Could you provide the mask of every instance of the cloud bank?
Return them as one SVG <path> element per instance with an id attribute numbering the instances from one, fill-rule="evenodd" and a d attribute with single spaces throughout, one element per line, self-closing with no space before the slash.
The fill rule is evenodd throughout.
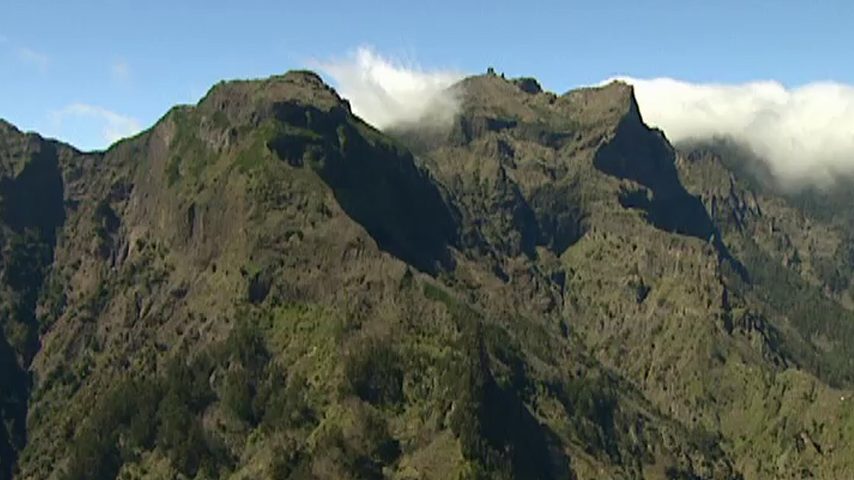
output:
<path id="1" fill-rule="evenodd" d="M 726 137 L 748 146 L 753 152 L 766 161 L 772 174 L 782 187 L 797 188 L 810 184 L 831 185 L 840 176 L 854 176 L 854 86 L 828 82 L 815 83 L 795 88 L 787 88 L 776 82 L 756 82 L 736 85 L 688 83 L 667 78 L 644 79 L 620 78 L 634 86 L 637 100 L 646 124 L 661 128 L 671 141 L 676 142 Z"/>
<path id="2" fill-rule="evenodd" d="M 643 79 L 622 77 L 617 79 L 633 84 L 645 122 L 663 130 L 672 142 L 683 142 L 727 138 L 747 147 L 766 163 L 774 181 L 784 188 L 797 188 L 809 185 L 832 185 L 839 177 L 854 177 L 854 86 L 828 82 L 814 83 L 790 89 L 773 80 L 738 84 L 699 84 L 664 78 Z M 449 87 L 464 77 L 461 72 L 446 70 L 425 70 L 415 64 L 386 57 L 367 47 L 361 47 L 342 59 L 311 62 L 311 66 L 329 76 L 341 95 L 350 100 L 355 113 L 379 128 L 417 122 L 440 125 L 450 121 L 459 110 L 459 100 Z"/>
<path id="3" fill-rule="evenodd" d="M 61 109 L 50 113 L 50 118 L 54 136 L 68 140 L 74 145 L 83 149 L 95 149 L 110 145 L 119 140 L 135 134 L 141 131 L 141 124 L 137 119 L 114 112 L 99 106 L 82 103 L 73 103 Z M 101 141 L 97 141 L 99 137 Z"/>
<path id="4" fill-rule="evenodd" d="M 417 65 L 383 57 L 370 48 L 362 47 L 343 59 L 328 61 L 313 61 L 312 65 L 330 77 L 340 94 L 350 101 L 354 113 L 378 128 L 385 128 L 404 123 L 427 121 L 441 123 L 451 120 L 459 108 L 458 98 L 447 88 L 465 76 L 458 72 L 447 70 L 423 70 Z"/>

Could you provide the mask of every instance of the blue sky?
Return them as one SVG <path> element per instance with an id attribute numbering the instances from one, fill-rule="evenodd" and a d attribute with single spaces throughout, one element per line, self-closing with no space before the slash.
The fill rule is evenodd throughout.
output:
<path id="1" fill-rule="evenodd" d="M 826 80 L 854 84 L 854 65 L 849 61 L 854 40 L 854 2 L 716 1 L 461 2 L 444 0 L 425 2 L 384 1 L 279 2 L 254 0 L 236 2 L 92 0 L 84 1 L 2 0 L 0 19 L 0 116 L 22 128 L 61 138 L 83 148 L 99 148 L 126 131 L 150 126 L 173 104 L 196 102 L 212 84 L 222 79 L 264 76 L 350 55 L 357 47 L 368 45 L 384 56 L 424 68 L 477 73 L 491 66 L 510 75 L 536 75 L 547 88 L 559 92 L 621 74 L 638 78 L 670 77 L 691 82 L 739 83 L 770 78 L 790 87 Z"/>

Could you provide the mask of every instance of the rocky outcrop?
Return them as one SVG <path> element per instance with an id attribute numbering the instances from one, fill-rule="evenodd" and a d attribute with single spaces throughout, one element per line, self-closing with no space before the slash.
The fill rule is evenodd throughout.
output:
<path id="1" fill-rule="evenodd" d="M 532 79 L 509 80 L 494 74 L 469 78 L 457 85 L 462 107 L 449 130 L 379 132 L 353 115 L 346 101 L 311 72 L 293 72 L 264 80 L 221 83 L 196 106 L 176 107 L 150 129 L 103 152 L 84 154 L 0 123 L 0 227 L 3 313 L 0 455 L 4 475 L 25 478 L 459 478 L 784 478 L 810 471 L 834 479 L 852 472 L 844 441 L 853 419 L 838 399 L 851 395 L 828 387 L 832 367 L 838 387 L 852 370 L 837 339 L 850 338 L 837 296 L 821 294 L 820 260 L 841 244 L 834 228 L 741 182 L 740 174 L 711 156 L 677 154 L 660 132 L 645 127 L 630 86 L 619 82 L 555 96 Z M 805 308 L 823 313 L 811 324 L 799 312 Z M 828 235 L 797 234 L 805 226 Z"/>

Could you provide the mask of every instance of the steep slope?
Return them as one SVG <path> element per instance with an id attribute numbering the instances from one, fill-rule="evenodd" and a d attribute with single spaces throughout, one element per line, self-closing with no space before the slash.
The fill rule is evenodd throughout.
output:
<path id="1" fill-rule="evenodd" d="M 308 382 L 325 412 L 338 384 L 345 339 L 348 350 L 389 340 L 388 324 L 362 339 L 344 333 L 369 320 L 375 309 L 394 310 L 383 291 L 396 292 L 407 265 L 382 252 L 378 245 L 428 271 L 447 259 L 446 244 L 453 236 L 453 217 L 437 189 L 407 155 L 349 113 L 348 105 L 311 73 L 295 73 L 261 82 L 235 82 L 218 86 L 195 108 L 175 108 L 149 132 L 119 144 L 104 154 L 62 164 L 67 220 L 55 253 L 50 278 L 62 287 L 65 304 L 57 315 L 39 319 L 46 332 L 32 368 L 35 378 L 28 424 L 29 442 L 20 459 L 21 478 L 112 478 L 120 471 L 151 468 L 154 476 L 238 470 L 245 441 L 262 416 L 258 411 L 239 419 L 224 406 L 233 389 L 255 389 L 265 380 L 276 402 L 298 400 L 278 399 L 290 385 L 300 399 L 309 395 L 297 382 Z M 132 392 L 139 387 L 153 392 L 154 431 L 137 431 Z M 233 358 L 235 348 L 242 355 L 266 358 L 250 385 L 234 385 L 229 374 L 250 366 Z M 289 342 L 272 354 L 252 341 L 224 340 L 235 323 L 274 342 Z M 377 435 L 385 431 L 386 419 L 365 403 L 356 419 Z M 183 379 L 200 371 L 186 372 L 185 357 L 211 381 L 189 393 Z M 324 416 L 308 412 L 295 429 L 317 424 Z M 322 357 L 301 368 L 299 360 L 325 347 Z M 205 438 L 222 421 L 229 421 L 232 431 Z M 291 438 L 278 430 L 265 451 Z M 369 440 L 360 438 L 358 448 L 375 448 Z M 204 358 L 215 357 L 214 365 L 197 366 Z M 178 438 L 188 427 L 195 437 Z M 305 352 L 313 335 L 318 342 Z M 341 394 L 345 405 L 353 394 Z M 301 333 L 290 339 L 291 327 Z M 329 442 L 338 442 L 333 429 Z"/>
<path id="2" fill-rule="evenodd" d="M 490 305 L 549 305 L 544 311 L 556 312 L 592 355 L 639 391 L 659 409 L 730 455 L 746 478 L 838 477 L 851 468 L 844 438 L 852 420 L 843 405 L 848 393 L 829 389 L 821 380 L 836 385 L 853 370 L 845 353 L 852 323 L 836 307 L 807 292 L 810 303 L 798 304 L 806 288 L 801 280 L 784 282 L 740 240 L 761 242 L 777 259 L 783 255 L 773 238 L 755 234 L 761 223 L 734 238 L 732 228 L 757 208 L 748 189 L 731 195 L 729 184 L 706 172 L 697 163 L 676 154 L 661 133 L 644 127 L 630 87 L 618 83 L 556 96 L 491 74 L 464 81 L 463 113 L 446 141 L 425 141 L 418 132 L 401 131 L 397 135 L 423 156 L 485 240 L 472 256 L 485 254 L 514 292 L 526 292 L 519 270 L 549 272 L 538 280 L 560 294 L 539 297 L 507 293 L 508 303 L 495 297 Z M 796 210 L 775 210 L 776 221 L 794 237 L 808 228 Z M 839 235 L 824 236 L 818 231 L 812 238 L 816 264 L 827 260 Z M 555 243 L 554 232 L 574 232 Z M 513 192 L 499 196 L 483 206 L 493 192 Z M 827 448 L 844 449 L 827 456 Z"/>
<path id="3" fill-rule="evenodd" d="M 850 343 L 854 321 L 847 291 L 850 280 L 849 258 L 846 252 L 850 249 L 850 225 L 827 217 L 828 208 L 839 208 L 828 199 L 845 195 L 819 192 L 788 192 L 775 188 L 759 170 L 761 160 L 744 157 L 750 153 L 734 145 L 713 143 L 687 146 L 677 163 L 690 189 L 700 195 L 719 225 L 726 242 L 744 262 L 751 274 L 748 282 L 730 281 L 735 300 L 732 304 L 733 318 L 760 328 L 776 357 L 775 363 L 788 367 L 764 381 L 766 401 L 779 410 L 776 415 L 756 415 L 763 419 L 752 426 L 748 451 L 753 455 L 764 446 L 778 454 L 777 469 L 817 478 L 846 476 L 852 465 L 852 455 L 847 447 L 852 421 L 849 405 L 852 369 Z M 828 384 L 843 390 L 827 388 Z"/>
<path id="4" fill-rule="evenodd" d="M 785 345 L 791 358 L 828 382 L 837 385 L 850 384 L 854 368 L 848 342 L 843 341 L 854 333 L 854 319 L 849 311 L 852 306 L 848 292 L 850 281 L 849 254 L 851 233 L 849 224 L 834 222 L 823 216 L 825 209 L 817 211 L 805 207 L 804 202 L 810 193 L 795 195 L 775 191 L 768 185 L 763 186 L 751 176 L 737 176 L 732 172 L 736 165 L 729 165 L 711 148 L 695 147 L 684 154 L 679 162 L 680 169 L 691 188 L 701 196 L 721 227 L 725 239 L 750 268 L 752 278 L 745 284 L 736 286 L 764 309 L 763 314 L 774 319 L 779 328 L 790 329 L 796 334 L 792 336 L 804 340 L 802 344 Z"/>
<path id="5" fill-rule="evenodd" d="M 352 115 L 348 103 L 311 72 L 293 72 L 269 79 L 220 83 L 196 106 L 175 107 L 152 128 L 101 153 L 85 154 L 3 124 L 0 132 L 0 239 L 3 253 L 2 300 L 0 478 L 361 478 L 422 479 L 468 478 L 764 478 L 841 477 L 851 472 L 851 416 L 840 397 L 852 368 L 840 360 L 847 347 L 811 334 L 846 324 L 826 317 L 811 331 L 782 309 L 758 266 L 779 265 L 800 282 L 778 286 L 783 295 L 824 285 L 820 265 L 843 241 L 792 240 L 814 254 L 799 268 L 775 237 L 759 235 L 768 212 L 793 240 L 804 221 L 772 195 L 760 199 L 713 157 L 679 156 L 660 132 L 645 127 L 630 87 L 619 83 L 554 96 L 531 79 L 508 80 L 491 74 L 461 81 L 462 109 L 450 129 L 401 127 L 387 136 Z M 842 292 L 821 299 L 844 307 Z M 754 250 L 774 262 L 756 263 Z"/>
<path id="6" fill-rule="evenodd" d="M 596 475 L 732 477 L 732 469 L 720 450 L 656 409 L 638 391 L 587 355 L 554 312 L 560 298 L 559 274 L 520 263 L 510 283 L 501 238 L 472 223 L 471 214 L 402 147 L 352 116 L 346 103 L 311 73 L 296 72 L 267 80 L 219 84 L 195 107 L 176 107 L 150 130 L 103 153 L 87 155 L 7 128 L 4 139 L 4 205 L 34 206 L 40 215 L 9 213 L 3 223 L 13 232 L 22 217 L 34 222 L 38 240 L 28 239 L 26 246 L 48 245 L 37 276 L 28 279 L 27 332 L 40 332 L 37 346 L 14 362 L 22 385 L 12 382 L 4 413 L 14 420 L 3 458 L 6 473 L 17 455 L 16 478 L 161 478 L 165 477 L 302 478 L 559 478 Z M 580 216 L 548 220 L 535 244 L 550 243 L 555 250 L 577 239 Z M 41 152 L 51 148 L 50 168 L 27 188 L 13 186 L 44 168 Z M 34 191 L 47 192 L 48 206 L 26 198 Z M 516 309 L 515 299 L 530 299 Z"/>
<path id="7" fill-rule="evenodd" d="M 37 317 L 37 306 L 44 290 L 46 276 L 51 263 L 58 232 L 65 219 L 63 204 L 63 186 L 58 163 L 78 156 L 72 149 L 50 142 L 46 142 L 33 135 L 24 135 L 9 124 L 0 121 L 0 259 L 0 344 L 0 376 L 3 380 L 0 390 L 0 417 L 4 421 L 0 432 L 0 478 L 9 478 L 18 452 L 27 443 L 25 426 L 31 382 L 28 367 L 39 346 L 40 327 Z"/>

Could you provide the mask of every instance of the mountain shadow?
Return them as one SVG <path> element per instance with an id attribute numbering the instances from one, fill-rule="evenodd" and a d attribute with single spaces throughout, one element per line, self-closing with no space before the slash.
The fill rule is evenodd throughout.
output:
<path id="1" fill-rule="evenodd" d="M 0 428 L 0 479 L 11 479 L 18 451 L 26 444 L 26 421 L 31 381 L 27 369 L 38 348 L 39 323 L 35 312 L 44 281 L 51 264 L 58 230 L 65 221 L 64 200 L 64 186 L 60 170 L 56 148 L 51 143 L 41 142 L 39 150 L 33 154 L 17 177 L 0 179 L 0 219 L 10 230 L 4 230 L 0 224 L 0 270 L 4 292 L 0 290 L 0 305 L 9 313 L 0 319 L 0 416 L 7 428 Z M 9 332 L 18 332 L 12 338 Z"/>
<path id="2" fill-rule="evenodd" d="M 614 177 L 631 180 L 647 188 L 622 192 L 620 202 L 623 207 L 643 210 L 648 220 L 657 228 L 669 232 L 695 237 L 712 243 L 722 259 L 726 260 L 743 280 L 748 280 L 748 271 L 730 252 L 722 240 L 720 232 L 700 199 L 690 194 L 681 183 L 675 164 L 675 152 L 660 131 L 650 129 L 644 125 L 635 103 L 632 109 L 618 124 L 613 139 L 597 151 L 594 160 L 594 166 L 601 171 Z"/>
<path id="3" fill-rule="evenodd" d="M 441 268 L 453 268 L 448 247 L 455 244 L 457 236 L 457 217 L 427 172 L 416 165 L 414 157 L 405 149 L 387 141 L 379 133 L 355 119 L 341 107 L 325 113 L 311 106 L 283 103 L 276 105 L 276 118 L 290 129 L 309 130 L 317 134 L 311 136 L 283 134 L 270 141 L 268 147 L 293 166 L 300 167 L 307 164 L 314 169 L 332 190 L 339 204 L 349 216 L 362 225 L 382 249 L 425 272 L 434 273 Z"/>

